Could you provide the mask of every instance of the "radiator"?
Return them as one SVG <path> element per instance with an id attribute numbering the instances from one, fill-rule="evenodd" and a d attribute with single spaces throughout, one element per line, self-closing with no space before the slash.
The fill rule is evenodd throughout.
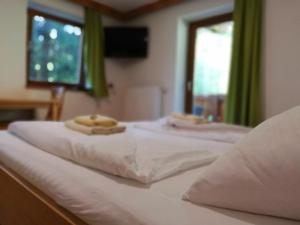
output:
<path id="1" fill-rule="evenodd" d="M 153 120 L 157 119 L 161 117 L 162 94 L 161 88 L 157 86 L 139 86 L 130 88 L 126 91 L 124 105 L 125 103 L 124 121 L 136 121 L 149 120 Z"/>

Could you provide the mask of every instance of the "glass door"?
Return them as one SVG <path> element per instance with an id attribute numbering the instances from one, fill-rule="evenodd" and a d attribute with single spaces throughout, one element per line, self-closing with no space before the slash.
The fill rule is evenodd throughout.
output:
<path id="1" fill-rule="evenodd" d="M 188 70 L 187 82 L 186 105 L 186 112 L 198 115 L 202 115 L 213 121 L 223 121 L 223 108 L 227 93 L 229 78 L 232 45 L 233 23 L 231 14 L 221 16 L 212 18 L 194 23 L 190 26 Z"/>

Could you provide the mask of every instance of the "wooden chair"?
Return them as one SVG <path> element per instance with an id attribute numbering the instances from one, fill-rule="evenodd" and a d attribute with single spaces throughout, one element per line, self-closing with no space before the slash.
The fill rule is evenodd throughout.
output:
<path id="1" fill-rule="evenodd" d="M 49 109 L 46 120 L 58 121 L 60 120 L 62 112 L 64 102 L 65 88 L 61 86 L 57 87 L 53 87 L 51 91 L 51 99 L 52 103 Z"/>

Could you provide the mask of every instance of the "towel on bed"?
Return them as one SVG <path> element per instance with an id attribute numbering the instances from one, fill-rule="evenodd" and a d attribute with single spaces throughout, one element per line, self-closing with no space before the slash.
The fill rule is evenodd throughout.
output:
<path id="1" fill-rule="evenodd" d="M 247 127 L 222 123 L 217 122 L 195 123 L 190 121 L 184 120 L 179 119 L 172 116 L 168 116 L 165 121 L 165 124 L 174 128 L 189 130 L 200 131 L 198 132 L 205 131 L 203 132 L 212 131 L 224 131 L 231 132 L 248 133 L 251 129 Z"/>
<path id="2" fill-rule="evenodd" d="M 140 122 L 135 124 L 134 126 L 139 129 L 146 130 L 159 133 L 166 133 L 170 135 L 200 139 L 215 141 L 229 143 L 235 143 L 243 138 L 247 133 L 251 131 L 251 129 L 246 127 L 231 125 L 223 123 L 212 123 L 192 125 L 190 123 L 186 124 L 185 121 L 179 121 L 182 123 L 176 123 L 176 125 L 170 125 L 167 117 L 161 119 L 154 122 Z"/>
<path id="3" fill-rule="evenodd" d="M 117 126 L 118 122 L 118 121 L 114 119 L 109 117 L 96 114 L 95 115 L 79 116 L 74 118 L 74 121 L 79 124 L 82 125 L 91 127 L 96 126 L 109 127 L 113 127 Z"/>
<path id="4" fill-rule="evenodd" d="M 183 121 L 187 123 L 194 124 L 198 124 L 207 123 L 208 121 L 202 116 L 197 116 L 190 114 L 174 113 L 173 113 L 168 117 L 177 121 Z"/>
<path id="5" fill-rule="evenodd" d="M 120 133 L 125 131 L 126 129 L 126 127 L 122 125 L 118 125 L 113 127 L 97 126 L 87 126 L 76 123 L 74 120 L 70 120 L 65 122 L 65 126 L 70 129 L 84 134 L 91 135 L 107 135 Z"/>

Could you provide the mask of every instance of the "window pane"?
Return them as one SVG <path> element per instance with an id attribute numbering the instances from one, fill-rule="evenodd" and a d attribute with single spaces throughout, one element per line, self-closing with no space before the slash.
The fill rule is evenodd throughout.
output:
<path id="1" fill-rule="evenodd" d="M 231 58 L 232 42 L 233 22 L 225 22 L 205 27 L 198 28 L 196 34 L 196 41 L 194 62 L 193 99 L 193 113 L 199 115 L 203 115 L 207 116 L 209 120 L 221 121 L 223 118 L 223 107 L 228 88 L 230 64 Z"/>
<path id="2" fill-rule="evenodd" d="M 30 81 L 55 82 L 69 84 L 79 84 L 80 80 L 82 37 L 82 31 L 80 27 L 75 26 L 58 22 L 41 16 L 35 15 L 32 20 L 31 48 L 30 63 Z"/>
<path id="3" fill-rule="evenodd" d="M 228 83 L 229 79 L 229 74 L 231 55 L 232 38 L 233 22 L 224 22 L 226 23 L 217 24 L 212 26 L 206 27 L 202 27 L 197 30 L 196 41 L 195 57 L 194 78 L 194 88 L 193 90 L 194 96 L 223 95 L 227 94 Z"/>

